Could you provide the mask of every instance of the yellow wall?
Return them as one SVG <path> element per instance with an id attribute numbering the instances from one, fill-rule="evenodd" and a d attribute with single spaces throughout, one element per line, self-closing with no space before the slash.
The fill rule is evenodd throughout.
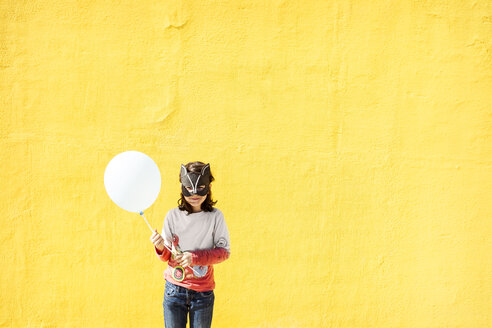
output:
<path id="1" fill-rule="evenodd" d="M 159 166 L 163 178 L 161 194 L 145 215 L 153 227 L 161 229 L 165 213 L 176 204 L 179 194 L 179 164 L 197 160 L 210 162 L 214 176 L 213 192 L 229 226 L 232 242 L 232 258 L 216 267 L 216 303 L 213 327 L 492 327 L 491 198 L 492 6 L 490 1 L 50 1 L 5 0 L 1 2 L 1 110 L 0 125 L 1 187 L 0 260 L 0 327 L 162 327 L 163 263 L 154 255 L 148 228 L 140 216 L 120 209 L 107 196 L 103 182 L 104 168 L 117 153 L 134 149 L 150 155 Z"/>

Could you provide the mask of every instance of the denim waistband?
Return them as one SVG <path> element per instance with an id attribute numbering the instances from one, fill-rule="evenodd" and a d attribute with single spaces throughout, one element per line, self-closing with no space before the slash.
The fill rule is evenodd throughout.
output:
<path id="1" fill-rule="evenodd" d="M 176 285 L 166 280 L 166 285 L 171 285 L 172 288 L 176 289 L 176 291 L 181 292 L 196 292 L 196 291 L 177 285 Z"/>

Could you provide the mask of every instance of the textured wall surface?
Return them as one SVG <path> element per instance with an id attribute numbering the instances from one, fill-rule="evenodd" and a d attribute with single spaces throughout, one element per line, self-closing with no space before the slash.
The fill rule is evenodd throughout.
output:
<path id="1" fill-rule="evenodd" d="M 141 217 L 118 208 L 107 196 L 103 182 L 104 168 L 117 153 L 134 149 L 150 155 L 161 169 L 162 191 L 146 215 L 151 225 L 161 230 L 165 213 L 177 205 L 179 164 L 197 160 L 210 162 L 215 179 L 213 193 L 228 222 L 232 243 L 232 258 L 216 267 L 215 327 L 492 327 L 492 198 L 492 3 L 488 1 L 137 1 L 50 1 L 0 0 L 1 29 L 0 78 L 1 85 L 0 134 L 1 186 L 0 261 L 0 327 L 162 327 L 163 271 L 166 265 L 154 256 L 149 230 Z"/>

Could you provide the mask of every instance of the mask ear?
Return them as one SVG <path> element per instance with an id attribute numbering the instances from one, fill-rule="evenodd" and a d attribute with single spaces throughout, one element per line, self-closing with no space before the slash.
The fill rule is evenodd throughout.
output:
<path id="1" fill-rule="evenodd" d="M 210 164 L 206 164 L 202 169 L 201 171 L 201 175 L 203 176 L 210 175 Z"/>
<path id="2" fill-rule="evenodd" d="M 186 177 L 187 173 L 187 171 L 186 167 L 182 164 L 181 165 L 181 170 L 180 175 L 182 180 Z"/>

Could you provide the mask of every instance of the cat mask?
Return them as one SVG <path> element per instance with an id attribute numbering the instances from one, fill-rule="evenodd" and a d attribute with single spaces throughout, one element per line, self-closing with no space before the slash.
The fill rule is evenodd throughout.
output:
<path id="1" fill-rule="evenodd" d="M 211 173 L 210 170 L 210 165 L 206 164 L 202 169 L 200 174 L 193 172 L 188 172 L 185 166 L 181 163 L 181 172 L 180 174 L 182 186 L 182 191 L 183 195 L 188 197 L 194 195 L 198 195 L 203 196 L 207 195 L 209 190 L 210 178 Z M 200 185 L 205 185 L 206 188 L 200 189 Z M 192 188 L 189 192 L 186 187 Z"/>

